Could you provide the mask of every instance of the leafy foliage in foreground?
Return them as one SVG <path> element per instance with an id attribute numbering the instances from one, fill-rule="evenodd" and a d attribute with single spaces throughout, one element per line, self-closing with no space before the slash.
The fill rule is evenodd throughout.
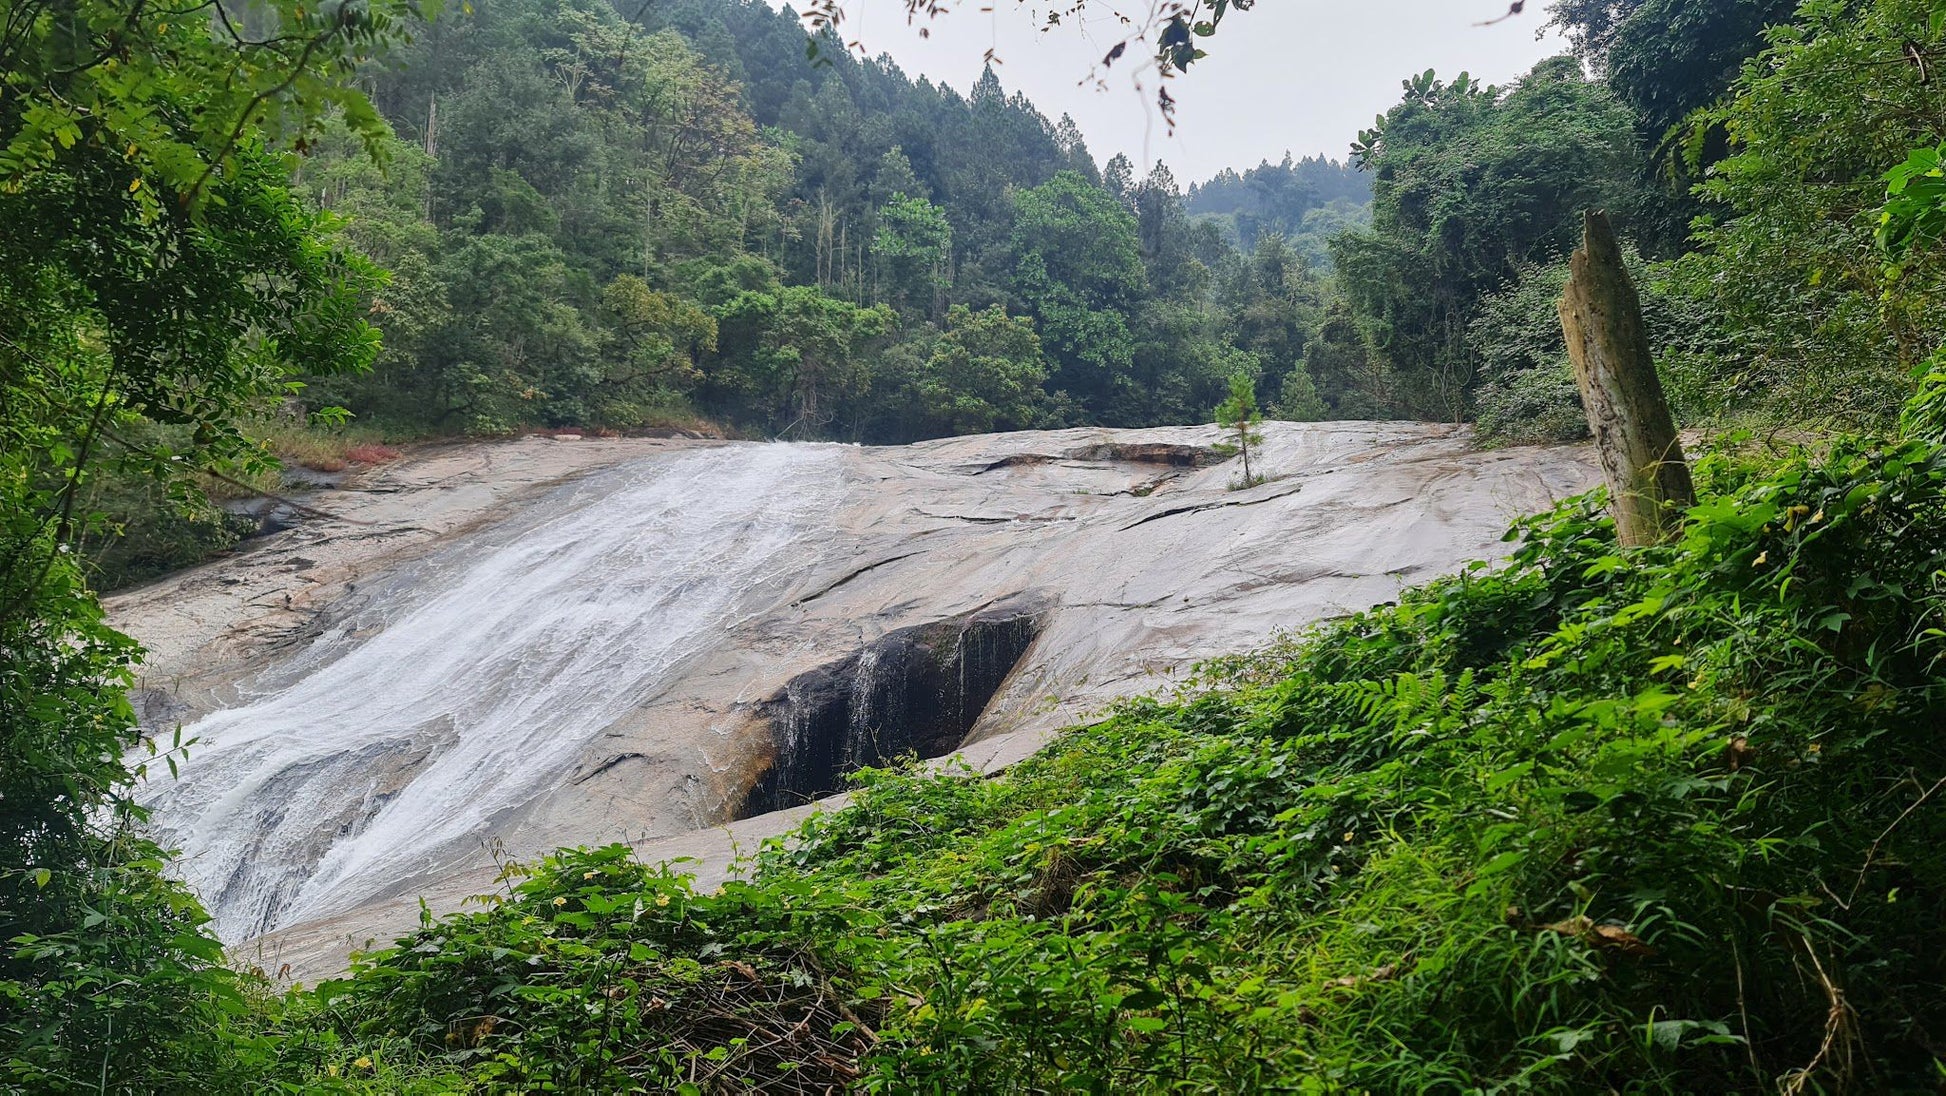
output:
<path id="1" fill-rule="evenodd" d="M 1753 466 L 1723 455 L 1703 463 L 1704 496 L 1679 543 L 1623 556 L 1590 499 L 1528 523 L 1511 565 L 1450 578 L 1262 655 L 1214 663 L 1176 702 L 1138 701 L 992 781 L 926 770 L 863 773 L 855 802 L 763 852 L 754 880 L 695 895 L 680 877 L 632 863 L 623 847 L 565 852 L 538 865 L 491 910 L 438 920 L 285 1016 L 312 1056 L 289 1066 L 407 1088 L 413 1076 L 537 1088 L 815 1089 L 850 1080 L 869 1090 L 1534 1091 L 1891 1091 L 1933 1087 L 1941 1076 L 1946 907 L 1946 749 L 1938 661 L 1945 649 L 1946 447 L 1851 443 Z"/>
<path id="2" fill-rule="evenodd" d="M 173 11 L 110 0 L 58 4 L 0 2 L 0 311 L 0 1091 L 170 1091 L 208 1087 L 213 1068 L 246 1057 L 253 1043 L 226 1026 L 247 1009 L 193 896 L 163 876 L 164 852 L 136 835 L 143 813 L 129 798 L 146 756 L 173 767 L 177 743 L 142 736 L 128 694 L 140 648 L 108 625 L 78 557 L 132 510 L 226 530 L 196 502 L 192 469 L 263 467 L 265 455 L 243 426 L 300 388 L 296 371 L 358 371 L 377 350 L 359 303 L 381 280 L 375 268 L 326 241 L 331 222 L 294 196 L 279 149 L 302 146 L 332 111 L 370 139 L 383 127 L 342 76 L 397 36 L 404 7 L 385 2 L 310 9 L 296 1 L 256 5 L 251 16 L 280 34 L 247 42 L 200 5 Z M 152 527 L 142 531 L 164 563 L 196 533 Z"/>

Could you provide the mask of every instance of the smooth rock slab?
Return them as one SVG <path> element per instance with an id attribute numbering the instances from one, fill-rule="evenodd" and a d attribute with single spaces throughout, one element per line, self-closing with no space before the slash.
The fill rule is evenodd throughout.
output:
<path id="1" fill-rule="evenodd" d="M 538 440 L 439 449 L 411 457 L 314 503 L 343 517 L 269 537 L 262 547 L 113 601 L 114 620 L 155 647 L 145 709 L 203 736 L 178 784 L 145 790 L 229 940 L 273 934 L 243 949 L 267 969 L 310 978 L 336 972 L 348 948 L 413 927 L 420 893 L 442 910 L 491 887 L 491 852 L 528 857 L 562 845 L 635 841 L 648 859 L 699 856 L 702 882 L 722 879 L 734 849 L 792 827 L 804 810 L 723 825 L 778 759 L 768 717 L 787 682 L 856 657 L 886 634 L 965 616 L 1013 598 L 1041 605 L 1041 631 L 974 723 L 959 755 L 983 772 L 1010 764 L 1117 699 L 1166 686 L 1198 659 L 1260 647 L 1278 633 L 1390 599 L 1403 587 L 1501 553 L 1509 521 L 1596 483 L 1592 454 L 1583 447 L 1470 451 L 1465 431 L 1401 423 L 1265 424 L 1260 486 L 1232 491 L 1236 462 L 1211 462 L 1216 428 L 1031 432 L 879 448 L 591 439 L 569 446 Z"/>

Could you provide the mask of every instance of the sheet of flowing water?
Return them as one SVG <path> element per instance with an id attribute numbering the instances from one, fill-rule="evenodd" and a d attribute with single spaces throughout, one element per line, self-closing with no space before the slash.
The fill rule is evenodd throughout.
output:
<path id="1" fill-rule="evenodd" d="M 749 444 L 627 464 L 557 493 L 517 527 L 469 539 L 400 578 L 370 609 L 324 632 L 260 694 L 187 728 L 197 741 L 179 779 L 153 778 L 144 795 L 163 834 L 184 851 L 183 871 L 213 912 L 220 935 L 232 941 L 345 908 L 417 875 L 441 856 L 471 850 L 492 823 L 557 781 L 581 747 L 649 698 L 669 671 L 749 615 L 777 602 L 817 549 L 812 539 L 842 489 L 838 448 Z"/>

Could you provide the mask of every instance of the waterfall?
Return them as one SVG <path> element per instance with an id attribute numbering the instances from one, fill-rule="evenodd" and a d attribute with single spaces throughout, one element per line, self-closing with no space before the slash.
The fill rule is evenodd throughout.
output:
<path id="1" fill-rule="evenodd" d="M 848 726 L 840 759 L 841 766 L 846 770 L 852 770 L 879 761 L 879 727 L 889 725 L 891 713 L 879 711 L 876 701 L 881 698 L 892 699 L 892 692 L 885 687 L 885 648 L 874 644 L 861 652 L 851 683 L 849 703 L 850 710 Z"/>
<path id="2" fill-rule="evenodd" d="M 748 617 L 776 604 L 805 570 L 811 543 L 844 488 L 839 447 L 738 445 L 630 463 L 559 490 L 519 521 L 462 541 L 385 583 L 367 608 L 332 625 L 275 678 L 266 678 L 240 703 L 185 728 L 195 744 L 178 780 L 153 776 L 141 793 L 162 839 L 183 849 L 182 872 L 211 909 L 221 936 L 231 941 L 352 906 L 475 847 L 492 826 L 559 781 L 584 746 L 648 699 L 674 668 Z"/>
<path id="3" fill-rule="evenodd" d="M 853 772 L 912 754 L 928 758 L 941 757 L 955 750 L 1040 634 L 1049 603 L 1040 596 L 1022 594 L 953 618 L 888 632 L 847 657 L 798 675 L 765 705 L 772 727 L 772 764 L 750 790 L 741 808 L 744 815 L 779 810 L 841 790 Z"/>

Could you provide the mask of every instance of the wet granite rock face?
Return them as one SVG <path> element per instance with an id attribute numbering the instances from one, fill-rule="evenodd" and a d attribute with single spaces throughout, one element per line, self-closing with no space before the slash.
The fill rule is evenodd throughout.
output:
<path id="1" fill-rule="evenodd" d="M 1237 491 L 1212 426 L 1132 431 L 1084 429 L 947 439 L 900 447 L 541 438 L 430 449 L 316 499 L 324 516 L 262 539 L 234 557 L 117 597 L 113 614 L 150 648 L 143 716 L 201 740 L 182 777 L 142 790 L 231 939 L 312 924 L 359 941 L 381 906 L 416 924 L 415 894 L 463 896 L 497 851 L 528 858 L 559 846 L 625 841 L 692 854 L 733 818 L 746 843 L 788 829 L 803 813 L 760 814 L 843 787 L 851 770 L 905 756 L 957 756 L 977 771 L 998 771 L 1123 698 L 1170 686 L 1196 660 L 1257 647 L 1279 632 L 1396 597 L 1403 586 L 1503 552 L 1506 523 L 1599 479 L 1586 449 L 1471 450 L 1464 431 L 1406 423 L 1265 423 L 1261 457 L 1268 482 Z"/>
<path id="2" fill-rule="evenodd" d="M 895 630 L 843 659 L 798 675 L 761 707 L 771 729 L 773 751 L 769 765 L 753 785 L 736 817 L 745 818 L 805 803 L 842 790 L 849 774 L 905 757 L 938 758 L 956 751 L 1039 635 L 1051 605 L 1044 598 L 1016 597 L 951 619 Z"/>

